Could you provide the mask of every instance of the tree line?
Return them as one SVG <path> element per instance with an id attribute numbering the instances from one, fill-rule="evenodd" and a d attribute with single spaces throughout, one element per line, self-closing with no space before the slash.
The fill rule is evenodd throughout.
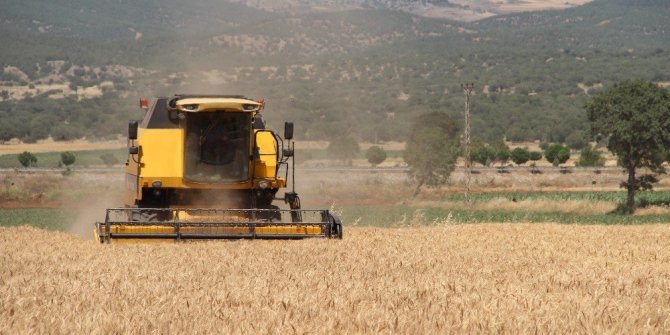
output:
<path id="1" fill-rule="evenodd" d="M 638 80 L 627 80 L 618 83 L 598 94 L 586 104 L 585 111 L 590 124 L 589 135 L 591 140 L 607 142 L 605 147 L 618 158 L 618 165 L 626 170 L 628 177 L 621 185 L 627 192 L 627 199 L 620 209 L 622 213 L 633 213 L 635 209 L 635 193 L 640 190 L 651 190 L 658 179 L 659 174 L 665 173 L 665 165 L 670 159 L 670 92 L 665 88 L 650 81 Z M 405 160 L 410 167 L 409 174 L 416 182 L 415 196 L 423 185 L 434 186 L 444 184 L 453 170 L 458 157 L 462 155 L 460 139 L 461 132 L 457 122 L 444 113 L 433 113 L 415 122 L 404 156 Z M 498 143 L 493 145 L 481 144 L 472 152 L 473 160 L 486 165 L 496 161 L 504 163 L 514 155 L 515 163 L 522 164 L 533 158 L 539 161 L 539 153 L 517 148 L 511 151 L 504 144 Z M 550 163 L 557 165 L 565 162 L 570 156 L 570 149 L 560 144 L 545 145 L 543 155 Z M 603 161 L 599 151 L 589 145 L 582 148 L 579 165 L 601 165 Z M 646 172 L 642 174 L 637 173 L 642 169 Z"/>

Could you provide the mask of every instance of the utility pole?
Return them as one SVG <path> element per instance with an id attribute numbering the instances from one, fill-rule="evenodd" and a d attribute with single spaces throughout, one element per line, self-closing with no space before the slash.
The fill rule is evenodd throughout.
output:
<path id="1" fill-rule="evenodd" d="M 465 159 L 466 181 L 465 199 L 468 201 L 470 200 L 469 196 L 470 192 L 471 174 L 470 144 L 471 139 L 470 136 L 470 121 L 471 117 L 470 102 L 470 97 L 474 91 L 474 86 L 473 82 L 468 84 L 461 84 L 461 88 L 462 88 L 466 97 L 464 116 L 465 117 L 464 130 Z"/>

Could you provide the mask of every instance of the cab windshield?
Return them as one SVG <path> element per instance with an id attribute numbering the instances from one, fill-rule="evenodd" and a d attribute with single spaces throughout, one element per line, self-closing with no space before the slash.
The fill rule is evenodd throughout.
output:
<path id="1" fill-rule="evenodd" d="M 245 181 L 249 179 L 249 149 L 251 118 L 250 113 L 238 112 L 203 112 L 199 113 L 186 113 L 185 164 L 185 179 L 196 182 L 234 182 Z"/>

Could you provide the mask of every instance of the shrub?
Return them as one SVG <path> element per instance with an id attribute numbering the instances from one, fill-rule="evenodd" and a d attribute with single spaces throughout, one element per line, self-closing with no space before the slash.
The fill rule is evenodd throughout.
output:
<path id="1" fill-rule="evenodd" d="M 18 159 L 21 164 L 23 167 L 27 167 L 36 166 L 37 161 L 37 157 L 35 156 L 31 153 L 27 151 L 24 151 L 24 152 L 18 155 Z"/>
<path id="2" fill-rule="evenodd" d="M 511 153 L 510 152 L 509 148 L 506 144 L 502 143 L 504 144 L 497 146 L 496 151 L 495 159 L 502 165 L 505 165 L 510 158 Z"/>
<path id="3" fill-rule="evenodd" d="M 562 145 L 558 144 L 550 144 L 543 154 L 548 162 L 552 163 L 553 166 L 557 166 L 566 162 L 570 157 L 570 150 L 566 147 Z"/>
<path id="4" fill-rule="evenodd" d="M 600 167 L 604 166 L 604 158 L 599 150 L 589 145 L 581 150 L 579 159 L 576 163 L 576 166 L 581 166 L 585 167 L 590 166 Z"/>
<path id="5" fill-rule="evenodd" d="M 529 160 L 530 156 L 530 153 L 527 148 L 516 148 L 511 151 L 511 159 L 515 164 L 520 165 L 525 163 Z"/>
<path id="6" fill-rule="evenodd" d="M 67 167 L 75 163 L 76 159 L 75 155 L 73 153 L 69 152 L 64 152 L 62 153 L 61 154 L 61 162 Z"/>
<path id="7" fill-rule="evenodd" d="M 533 151 L 529 152 L 529 160 L 535 162 L 541 160 L 543 156 L 541 152 L 537 151 Z"/>
<path id="8" fill-rule="evenodd" d="M 485 143 L 479 142 L 474 145 L 470 153 L 470 160 L 478 163 L 484 166 L 489 166 L 494 161 L 496 157 L 496 153 L 494 148 L 489 145 Z"/>
<path id="9" fill-rule="evenodd" d="M 374 167 L 375 167 L 383 162 L 387 157 L 387 155 L 383 148 L 382 148 L 378 146 L 373 146 L 368 149 L 366 153 L 366 157 L 369 163 Z"/>

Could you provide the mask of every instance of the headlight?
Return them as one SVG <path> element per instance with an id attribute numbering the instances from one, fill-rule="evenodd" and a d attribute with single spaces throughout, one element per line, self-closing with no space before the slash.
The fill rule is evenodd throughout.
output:
<path id="1" fill-rule="evenodd" d="M 161 188 L 162 186 L 162 182 L 158 180 L 152 182 L 152 187 L 155 188 Z"/>
<path id="2" fill-rule="evenodd" d="M 261 189 L 265 189 L 268 188 L 269 184 L 268 181 L 262 180 L 264 181 L 260 181 L 259 184 L 258 184 Z"/>
<path id="3" fill-rule="evenodd" d="M 243 104 L 242 107 L 244 111 L 254 111 L 258 109 L 258 107 L 257 105 L 247 104 Z"/>
<path id="4" fill-rule="evenodd" d="M 195 104 L 191 104 L 189 105 L 183 105 L 182 108 L 183 110 L 188 111 L 196 111 L 198 109 L 199 105 Z"/>

